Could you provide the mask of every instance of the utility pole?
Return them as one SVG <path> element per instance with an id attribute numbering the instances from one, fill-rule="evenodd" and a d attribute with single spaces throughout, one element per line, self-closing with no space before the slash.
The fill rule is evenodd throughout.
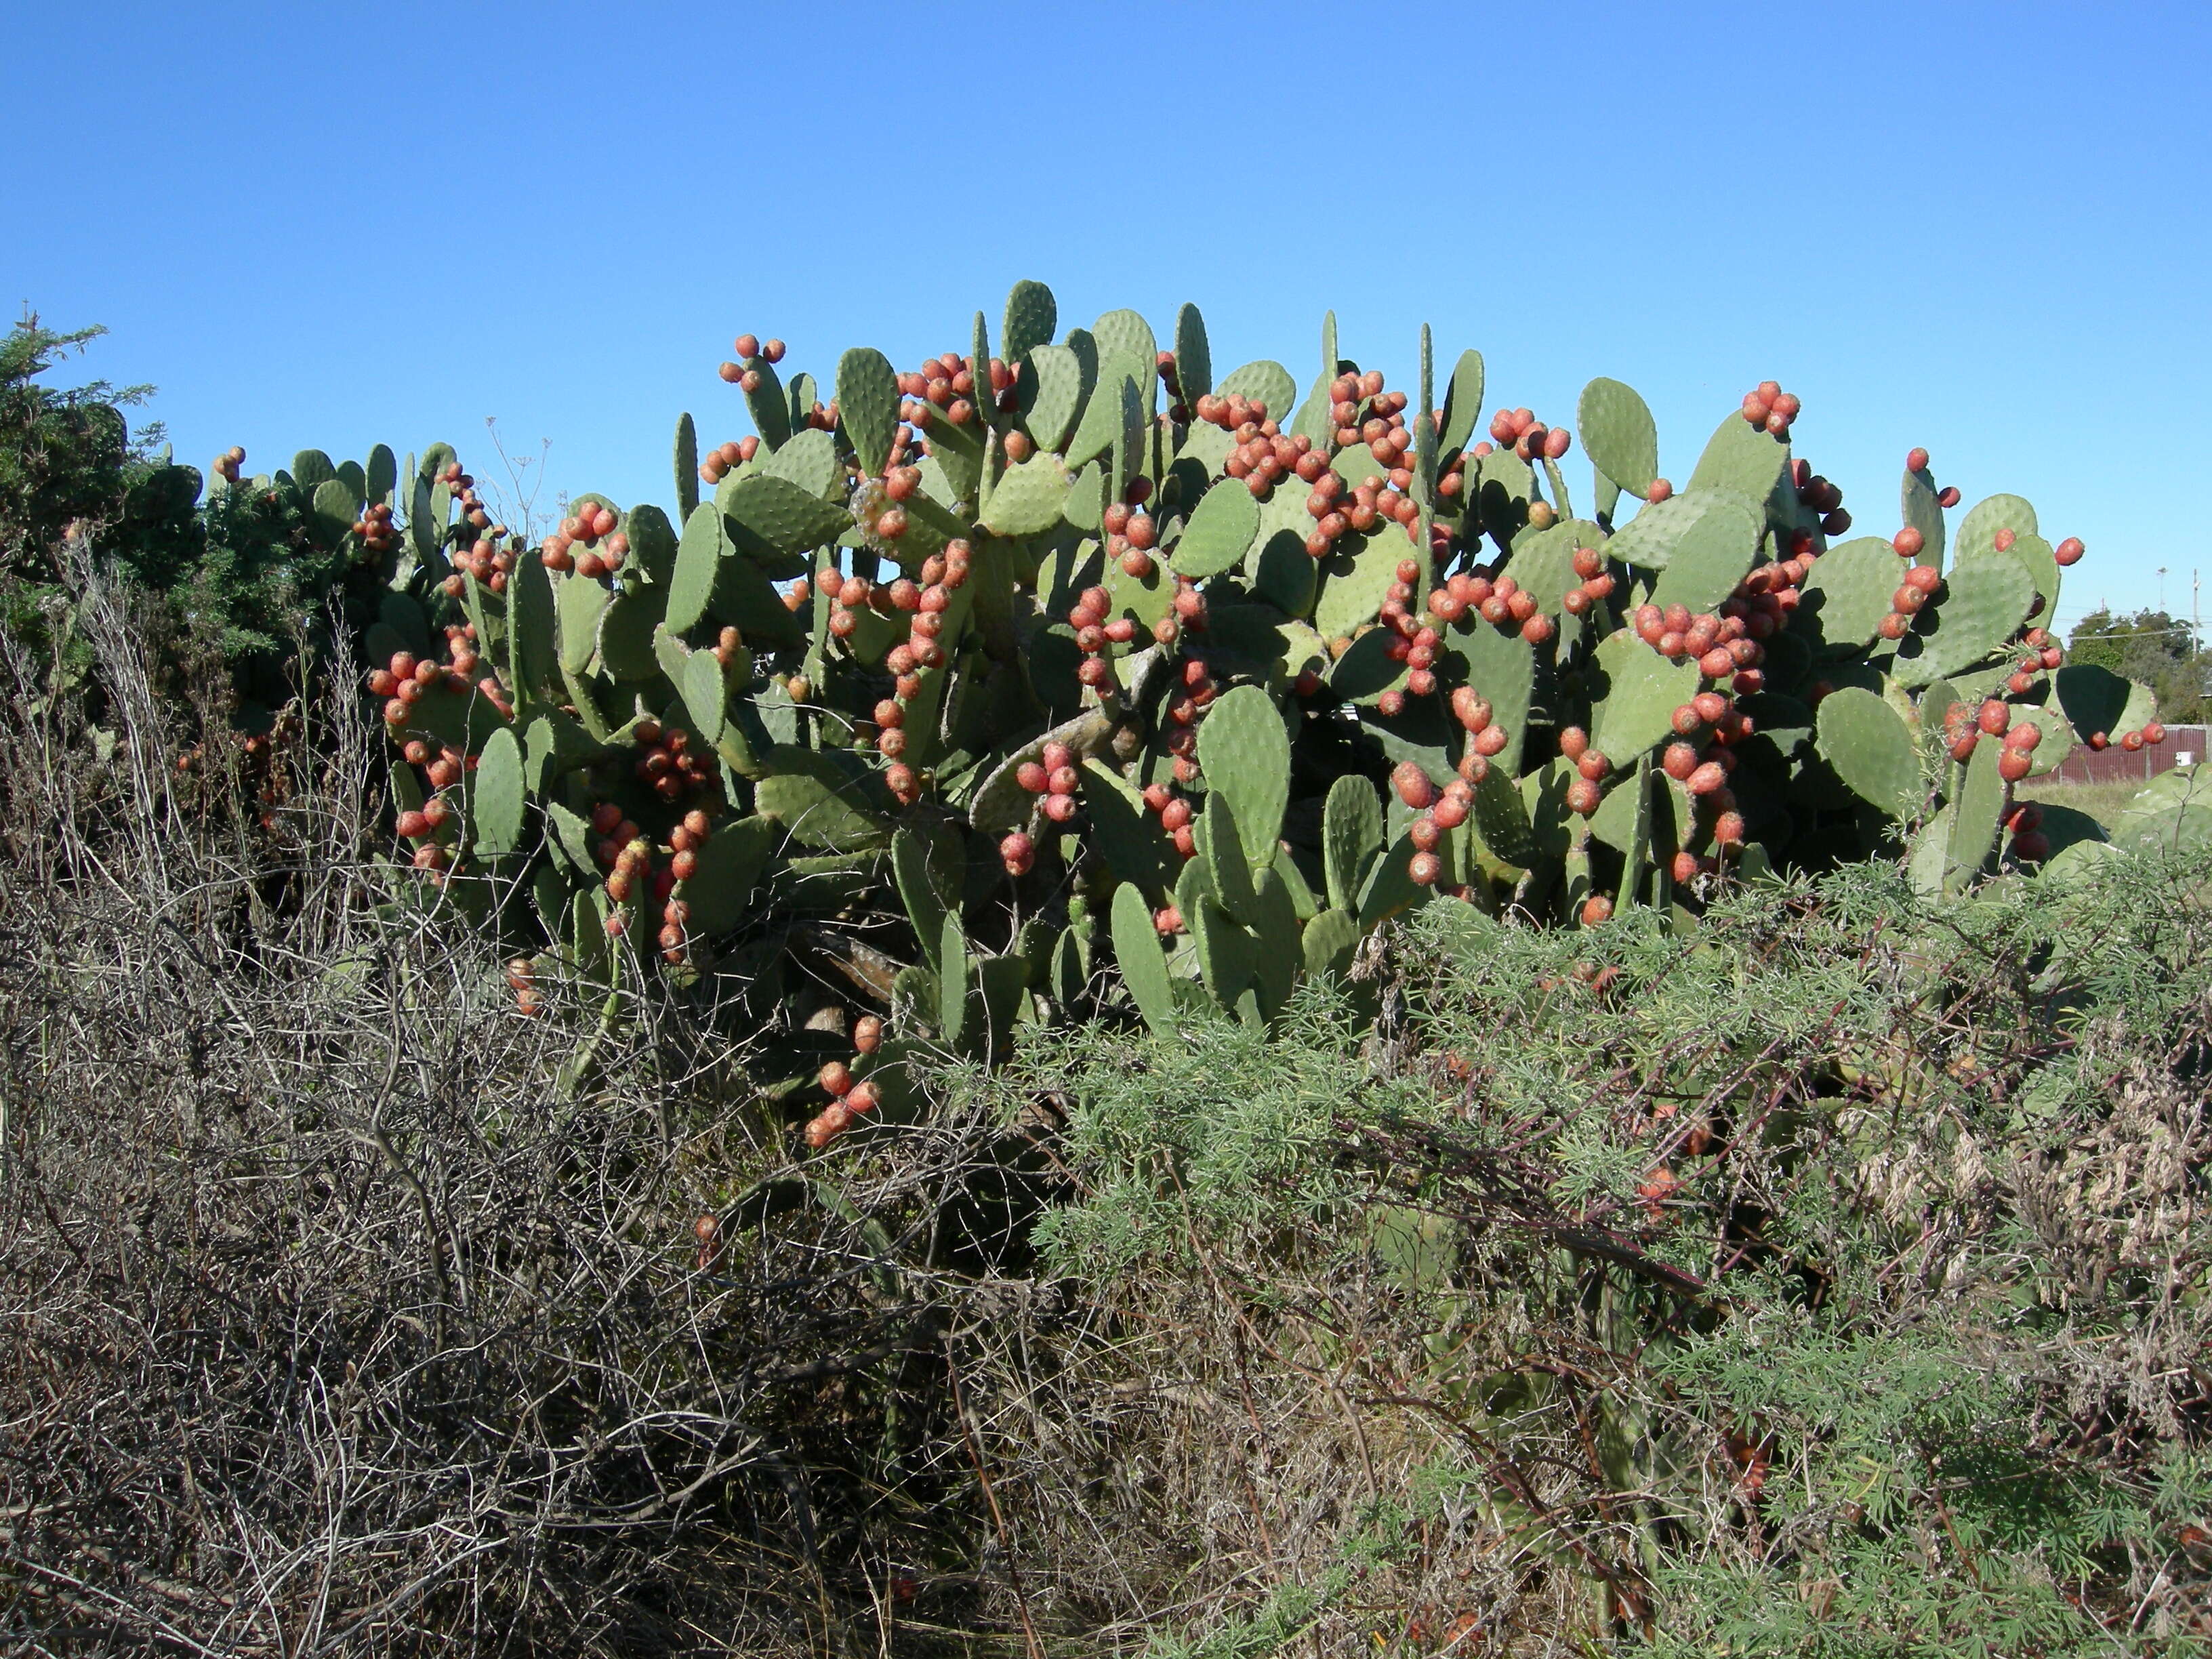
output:
<path id="1" fill-rule="evenodd" d="M 2167 574 L 2167 567 L 2157 567 L 2155 573 L 2159 580 L 2158 597 L 2158 609 L 2160 615 L 2165 615 L 2164 597 L 2165 579 Z"/>

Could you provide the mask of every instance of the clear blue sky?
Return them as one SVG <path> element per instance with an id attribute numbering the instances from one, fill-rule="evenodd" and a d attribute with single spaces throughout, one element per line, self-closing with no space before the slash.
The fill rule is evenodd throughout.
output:
<path id="1" fill-rule="evenodd" d="M 150 380 L 183 459 L 242 442 L 258 468 L 312 444 L 343 456 L 449 440 L 486 476 L 485 416 L 525 453 L 550 439 L 550 487 L 666 501 L 673 416 L 692 408 L 709 443 L 746 431 L 738 396 L 713 374 L 739 331 L 778 335 L 826 383 L 844 346 L 872 343 L 903 365 L 951 346 L 1024 276 L 1055 288 L 1064 325 L 1129 304 L 1164 330 L 1186 299 L 1206 313 L 1218 367 L 1266 355 L 1310 374 L 1323 307 L 1337 309 L 1346 352 L 1404 382 L 1425 319 L 1444 361 L 1473 343 L 1489 361 L 1491 398 L 1562 419 L 1590 375 L 1628 380 L 1658 411 L 1663 470 L 1680 479 L 1718 416 L 1765 376 L 1802 396 L 1798 451 L 1843 485 L 1862 529 L 1893 530 L 1900 458 L 1918 442 L 1970 501 L 1999 488 L 2028 495 L 2051 533 L 2086 538 L 2061 613 L 2154 601 L 2186 611 L 2191 568 L 2212 567 L 2196 514 L 2212 431 L 2205 393 L 2211 7 L 2195 5 L 1328 7 L 1123 4 L 124 6 L 20 0 L 0 15 L 10 107 L 0 301 L 113 331 L 78 368 L 119 381 Z"/>

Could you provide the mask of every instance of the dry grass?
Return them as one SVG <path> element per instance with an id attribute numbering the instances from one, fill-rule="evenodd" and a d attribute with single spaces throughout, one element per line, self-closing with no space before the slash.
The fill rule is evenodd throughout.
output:
<path id="1" fill-rule="evenodd" d="M 2015 799 L 2064 806 L 2083 812 L 2109 830 L 2144 786 L 2141 780 L 2087 784 L 2063 783 L 2037 779 L 2015 787 Z"/>

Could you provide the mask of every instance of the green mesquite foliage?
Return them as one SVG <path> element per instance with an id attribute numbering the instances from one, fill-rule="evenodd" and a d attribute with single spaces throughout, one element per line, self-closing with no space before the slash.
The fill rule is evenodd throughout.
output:
<path id="1" fill-rule="evenodd" d="M 451 450 L 436 447 L 403 474 L 301 458 L 290 478 L 319 514 L 360 521 L 371 491 L 405 507 L 366 654 L 388 675 L 397 653 L 444 665 L 386 702 L 403 830 L 427 892 L 469 908 L 538 960 L 611 973 L 610 947 L 695 976 L 723 967 L 748 974 L 757 1000 L 796 994 L 763 954 L 778 919 L 876 916 L 878 942 L 839 968 L 894 1028 L 854 1073 L 878 1080 L 810 1129 L 817 1145 L 898 1093 L 896 1059 L 919 1043 L 988 1056 L 1017 1023 L 1096 1013 L 1103 1003 L 1166 1030 L 1204 1009 L 1265 1022 L 1307 975 L 1352 973 L 1375 928 L 1417 904 L 1590 924 L 1636 903 L 1689 927 L 1716 882 L 1899 856 L 1947 886 L 2047 855 L 2049 838 L 2009 804 L 2015 778 L 2076 744 L 2156 740 L 2147 695 L 2099 669 L 2060 666 L 2036 627 L 2077 554 L 2042 540 L 2032 508 L 1995 496 L 1953 525 L 1918 452 L 1904 481 L 1897 541 L 1843 538 L 1844 518 L 1795 453 L 1771 390 L 1729 415 L 1676 492 L 1661 475 L 1660 434 L 1643 398 L 1607 378 L 1586 387 L 1575 414 L 1591 485 L 1577 518 L 1563 463 L 1575 434 L 1503 409 L 1486 424 L 1481 356 L 1463 352 L 1424 408 L 1340 353 L 1327 323 L 1319 378 L 1271 361 L 1216 374 L 1196 307 L 1175 318 L 1163 350 L 1134 313 L 1062 329 L 1051 293 L 1024 282 L 1006 300 L 994 356 L 984 317 L 921 372 L 862 346 L 835 362 L 836 404 L 763 354 L 741 365 L 753 440 L 705 450 L 687 414 L 678 425 L 675 513 L 591 498 L 539 549 L 491 535 Z"/>

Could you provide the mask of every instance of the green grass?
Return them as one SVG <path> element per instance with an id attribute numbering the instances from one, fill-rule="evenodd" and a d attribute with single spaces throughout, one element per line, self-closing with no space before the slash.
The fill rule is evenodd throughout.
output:
<path id="1" fill-rule="evenodd" d="M 2145 786 L 2141 780 L 2084 784 L 2054 782 L 2045 778 L 2027 781 L 2015 790 L 2016 799 L 2070 807 L 2091 816 L 2110 830 L 2119 814 Z"/>

